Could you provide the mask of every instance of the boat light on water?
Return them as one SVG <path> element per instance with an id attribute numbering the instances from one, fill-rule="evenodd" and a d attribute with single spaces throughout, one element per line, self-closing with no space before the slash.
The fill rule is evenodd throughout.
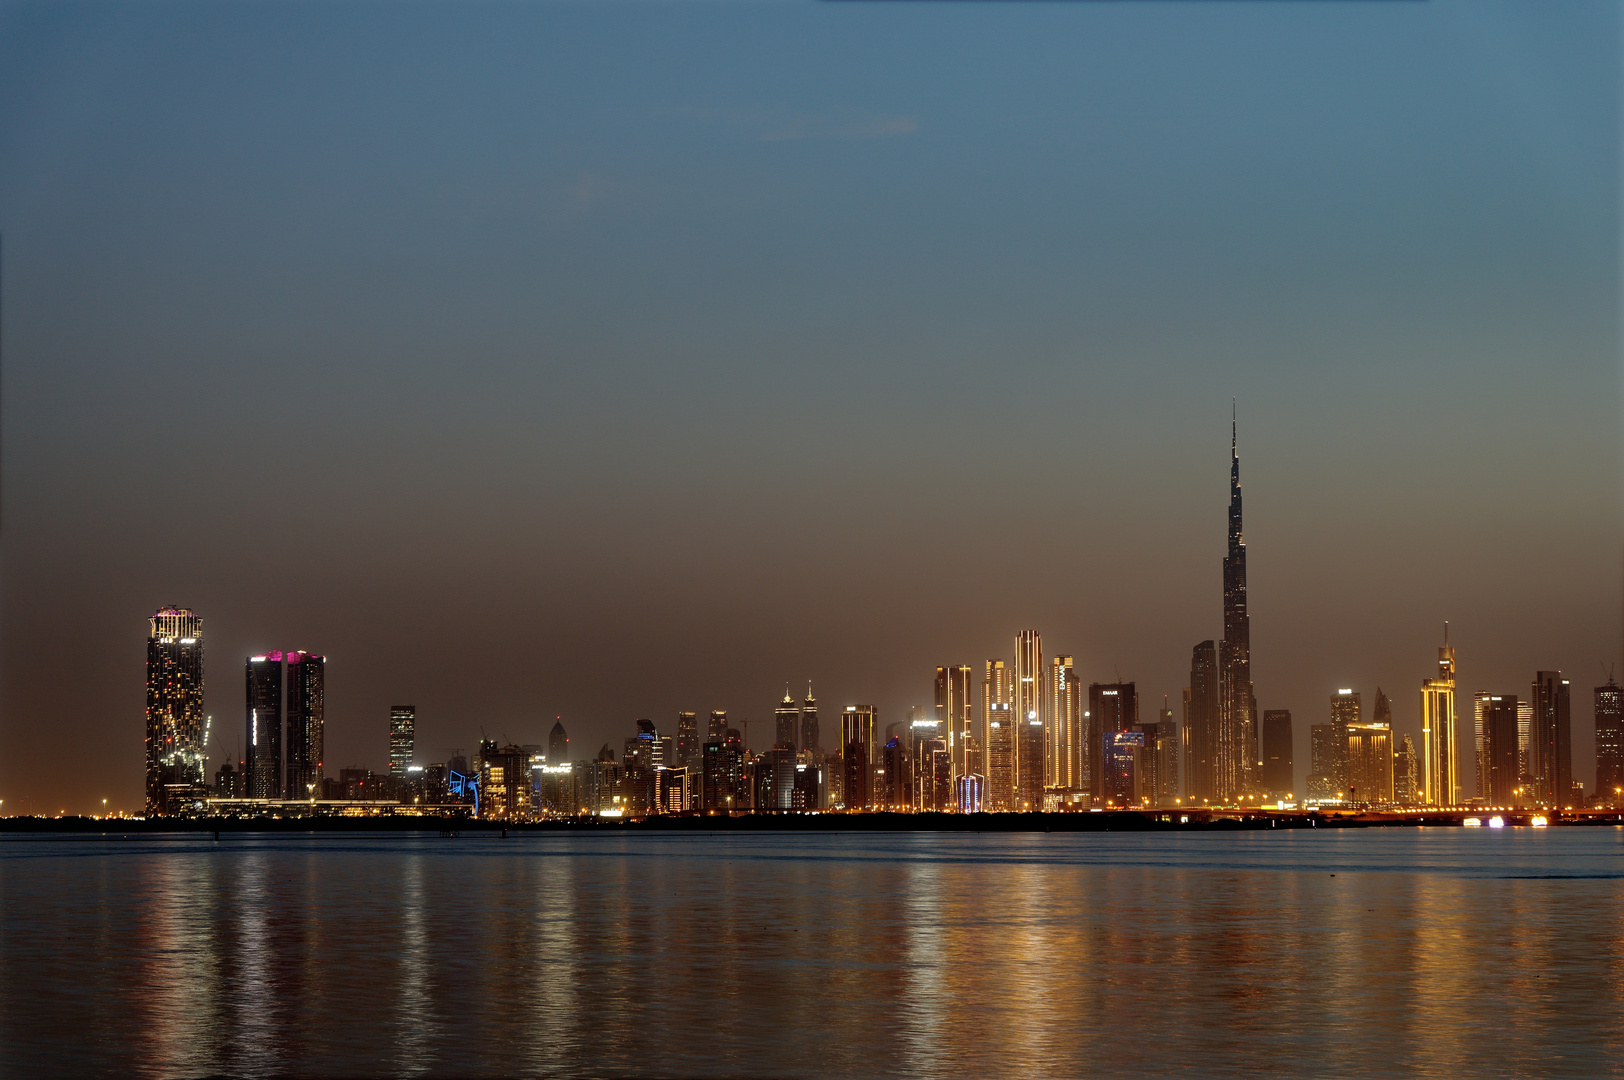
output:
<path id="1" fill-rule="evenodd" d="M 1465 827 L 1472 828 L 1481 827 L 1482 823 L 1481 819 L 1474 817 L 1468 817 L 1463 820 L 1463 826 Z"/>
<path id="2" fill-rule="evenodd" d="M 1493 828 L 1502 828 L 1506 825 L 1503 817 L 1497 815 L 1492 817 L 1491 817 L 1488 823 L 1488 827 Z"/>
<path id="3" fill-rule="evenodd" d="M 1536 815 L 1530 819 L 1530 826 L 1538 828 L 1546 827 L 1549 823 L 1546 817 L 1542 815 Z"/>

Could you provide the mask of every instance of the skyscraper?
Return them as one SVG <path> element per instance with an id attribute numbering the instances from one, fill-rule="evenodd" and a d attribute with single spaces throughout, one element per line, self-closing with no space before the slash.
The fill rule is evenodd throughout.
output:
<path id="1" fill-rule="evenodd" d="M 1106 797 L 1116 798 L 1121 806 L 1122 781 L 1109 782 L 1106 775 L 1106 762 L 1113 755 L 1118 744 L 1114 737 L 1118 733 L 1136 730 L 1139 724 L 1138 703 L 1135 682 L 1107 684 L 1093 683 L 1088 688 L 1088 735 L 1091 767 L 1088 786 L 1093 806 L 1104 806 Z"/>
<path id="2" fill-rule="evenodd" d="M 1246 555 L 1242 526 L 1242 497 L 1239 476 L 1237 425 L 1232 415 L 1231 494 L 1228 517 L 1228 549 L 1223 564 L 1224 604 L 1224 636 L 1218 647 L 1220 693 L 1216 769 L 1216 802 L 1232 802 L 1255 787 L 1258 750 L 1254 693 L 1250 666 Z"/>
<path id="3" fill-rule="evenodd" d="M 1016 733 L 1016 779 L 1015 810 L 1022 812 L 1035 812 L 1044 810 L 1045 750 L 1045 726 L 1042 719 L 1028 719 L 1014 721 Z M 1035 710 L 1028 709 L 1027 717 Z"/>
<path id="4" fill-rule="evenodd" d="M 1156 759 L 1157 794 L 1156 805 L 1164 807 L 1173 807 L 1181 801 L 1180 772 L 1181 741 L 1179 729 L 1164 695 L 1164 706 L 1159 712 L 1155 747 Z"/>
<path id="5" fill-rule="evenodd" d="M 1342 727 L 1340 741 L 1343 749 L 1338 750 L 1338 725 L 1329 723 L 1310 726 L 1311 744 L 1310 771 L 1306 782 L 1305 801 L 1311 804 L 1331 802 L 1342 799 L 1345 789 L 1339 784 L 1336 773 L 1346 752 L 1346 728 Z"/>
<path id="6" fill-rule="evenodd" d="M 1049 660 L 1045 688 L 1046 710 L 1045 716 L 1047 771 L 1046 786 L 1062 790 L 1075 790 L 1084 786 L 1080 771 L 1080 748 L 1078 679 L 1074 669 L 1073 656 L 1056 655 Z"/>
<path id="7" fill-rule="evenodd" d="M 1486 695 L 1484 705 L 1484 737 L 1485 787 L 1481 795 L 1492 806 L 1506 807 L 1514 804 L 1521 777 L 1518 750 L 1518 697 L 1510 695 Z"/>
<path id="8" fill-rule="evenodd" d="M 701 742 L 699 737 L 696 714 L 690 711 L 681 711 L 678 715 L 676 743 L 677 764 L 687 768 L 691 776 L 699 776 L 702 769 L 700 754 Z"/>
<path id="9" fill-rule="evenodd" d="M 1571 770 L 1571 735 L 1569 683 L 1558 671 L 1538 671 L 1532 686 L 1532 718 L 1528 754 L 1529 779 L 1535 803 L 1549 807 L 1572 805 Z"/>
<path id="10" fill-rule="evenodd" d="M 1348 730 L 1350 725 L 1363 723 L 1361 694 L 1351 689 L 1340 689 L 1331 697 L 1332 757 L 1332 766 L 1329 774 L 1336 789 L 1345 793 L 1350 785 L 1348 762 Z"/>
<path id="11" fill-rule="evenodd" d="M 1486 714 L 1490 704 L 1491 696 L 1488 692 L 1480 690 L 1473 695 L 1473 726 L 1475 763 L 1475 793 L 1479 798 L 1490 799 L 1490 784 L 1486 721 Z"/>
<path id="12" fill-rule="evenodd" d="M 389 747 L 390 775 L 399 778 L 404 777 L 415 756 L 415 705 L 391 705 L 390 712 L 390 730 Z"/>
<path id="13" fill-rule="evenodd" d="M 786 683 L 786 692 L 775 711 L 775 731 L 774 746 L 784 746 L 789 748 L 792 761 L 799 734 L 800 709 L 790 693 Z"/>
<path id="14" fill-rule="evenodd" d="M 725 740 L 729 729 L 727 721 L 727 714 L 725 710 L 712 710 L 709 715 L 707 731 L 706 742 Z"/>
<path id="15" fill-rule="evenodd" d="M 204 712 L 204 682 L 202 620 L 191 609 L 168 606 L 159 608 L 149 620 L 147 651 L 146 722 L 146 808 L 148 815 L 166 814 L 165 786 L 176 784 L 192 785 L 206 782 L 207 722 Z"/>
<path id="16" fill-rule="evenodd" d="M 1263 790 L 1278 799 L 1290 799 L 1294 793 L 1293 730 L 1290 710 L 1267 710 L 1263 713 L 1261 758 L 1263 762 L 1260 779 Z"/>
<path id="17" fill-rule="evenodd" d="M 547 756 L 548 765 L 553 766 L 569 765 L 569 738 L 560 718 L 557 718 L 549 734 L 549 740 Z M 691 718 L 693 714 L 684 714 Z"/>
<path id="18" fill-rule="evenodd" d="M 300 651 L 286 653 L 286 766 L 283 798 L 291 799 L 313 798 L 324 776 L 324 685 L 325 657 Z"/>
<path id="19" fill-rule="evenodd" d="M 1184 757 L 1188 797 L 1191 804 L 1211 804 L 1221 801 L 1218 774 L 1218 751 L 1220 698 L 1216 648 L 1212 639 L 1196 644 L 1192 651 L 1190 685 L 1185 689 L 1183 725 Z M 1098 754 L 1092 745 L 1094 740 L 1091 727 L 1090 752 Z"/>
<path id="20" fill-rule="evenodd" d="M 1594 688 L 1594 727 L 1596 767 L 1595 797 L 1615 806 L 1624 794 L 1624 740 L 1624 689 L 1610 677 L 1606 685 Z"/>
<path id="21" fill-rule="evenodd" d="M 1034 745 L 1027 729 L 1035 723 L 1041 729 L 1046 723 L 1044 696 L 1044 659 L 1041 636 L 1036 630 L 1025 630 L 1016 635 L 1012 688 L 1014 693 L 1013 710 L 1016 727 L 1015 752 L 1015 780 L 1017 791 L 1017 809 L 1021 809 L 1020 792 L 1033 789 L 1039 793 L 1036 806 L 1030 809 L 1042 809 L 1041 792 L 1046 780 L 1044 742 L 1040 737 Z"/>
<path id="22" fill-rule="evenodd" d="M 278 799 L 282 797 L 282 757 L 281 736 L 283 676 L 283 654 L 277 650 L 270 653 L 249 657 L 246 662 L 246 711 L 245 764 L 247 797 L 257 799 Z"/>
<path id="23" fill-rule="evenodd" d="M 986 748 L 987 772 L 983 794 L 985 810 L 995 812 L 1011 811 L 1015 805 L 1016 724 L 1012 712 L 1013 706 L 1007 702 L 993 702 L 986 710 L 988 715 Z"/>
<path id="24" fill-rule="evenodd" d="M 1417 750 L 1411 736 L 1404 735 L 1395 754 L 1394 777 L 1395 801 L 1402 806 L 1412 806 L 1418 804 L 1420 788 Z"/>
<path id="25" fill-rule="evenodd" d="M 1438 649 L 1438 673 L 1436 678 L 1424 680 L 1421 692 L 1422 801 L 1425 805 L 1450 806 L 1459 804 L 1459 790 L 1456 733 L 1455 672 L 1455 652 L 1448 642 L 1448 627 L 1445 623 L 1444 644 Z"/>
<path id="26" fill-rule="evenodd" d="M 1379 723 L 1355 723 L 1348 725 L 1347 752 L 1349 784 L 1347 789 L 1349 802 L 1374 806 L 1390 805 L 1394 801 L 1393 756 L 1390 725 Z"/>
<path id="27" fill-rule="evenodd" d="M 801 730 L 800 747 L 804 750 L 821 750 L 817 705 L 809 682 L 806 698 L 803 703 L 800 722 Z"/>
<path id="28" fill-rule="evenodd" d="M 848 810 L 868 809 L 875 806 L 884 793 L 874 791 L 873 782 L 878 749 L 876 744 L 877 710 L 872 706 L 848 706 L 842 716 L 841 738 L 844 806 Z"/>
<path id="29" fill-rule="evenodd" d="M 943 739 L 952 757 L 955 775 L 963 775 L 967 769 L 965 752 L 972 737 L 973 716 L 971 702 L 972 668 L 967 665 L 937 666 L 935 682 L 935 711 L 937 737 Z"/>

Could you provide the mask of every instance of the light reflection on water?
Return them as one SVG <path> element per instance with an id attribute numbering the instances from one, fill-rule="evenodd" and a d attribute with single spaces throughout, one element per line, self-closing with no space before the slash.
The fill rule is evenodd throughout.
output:
<path id="1" fill-rule="evenodd" d="M 1533 830 L 1388 829 L 1255 834 L 516 835 L 510 838 L 412 836 L 9 838 L 0 843 L 0 1072 L 10 1075 L 513 1075 L 854 1076 L 1405 1075 L 1620 1075 L 1624 1038 L 1624 831 L 1600 828 Z"/>

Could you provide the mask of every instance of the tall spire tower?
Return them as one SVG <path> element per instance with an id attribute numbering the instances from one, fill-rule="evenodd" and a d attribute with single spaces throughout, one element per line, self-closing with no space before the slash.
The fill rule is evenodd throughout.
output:
<path id="1" fill-rule="evenodd" d="M 1219 802 L 1232 802 L 1255 789 L 1258 752 L 1255 703 L 1250 668 L 1245 546 L 1242 519 L 1242 493 L 1239 476 L 1238 439 L 1238 413 L 1232 399 L 1231 497 L 1228 514 L 1228 543 L 1223 565 L 1224 603 L 1224 636 L 1219 646 L 1220 704 L 1216 795 Z"/>

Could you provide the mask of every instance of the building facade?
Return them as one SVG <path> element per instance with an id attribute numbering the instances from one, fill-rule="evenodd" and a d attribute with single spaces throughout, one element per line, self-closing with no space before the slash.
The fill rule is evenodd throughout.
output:
<path id="1" fill-rule="evenodd" d="M 255 799 L 280 799 L 282 795 L 282 719 L 283 657 L 281 651 L 248 657 L 246 664 L 246 704 L 244 754 L 245 783 L 247 797 Z"/>
<path id="2" fill-rule="evenodd" d="M 1531 688 L 1532 717 L 1528 754 L 1528 785 L 1537 805 L 1554 808 L 1573 804 L 1571 757 L 1571 728 L 1569 682 L 1557 671 L 1538 671 Z"/>
<path id="3" fill-rule="evenodd" d="M 1608 805 L 1615 805 L 1624 800 L 1624 688 L 1611 678 L 1606 685 L 1594 688 L 1594 740 L 1596 763 L 1595 797 Z"/>
<path id="4" fill-rule="evenodd" d="M 191 609 L 169 606 L 158 608 L 149 619 L 146 690 L 146 813 L 153 816 L 169 812 L 167 789 L 189 787 L 206 783 L 208 723 L 204 710 L 204 646 L 202 620 Z"/>
<path id="5" fill-rule="evenodd" d="M 1294 795 L 1294 735 L 1290 710 L 1267 710 L 1263 712 L 1261 748 L 1262 763 L 1260 781 L 1263 792 L 1279 800 L 1290 800 Z"/>
<path id="6" fill-rule="evenodd" d="M 1448 642 L 1448 627 L 1445 623 L 1445 642 L 1438 650 L 1437 678 L 1424 680 L 1421 693 L 1422 802 L 1431 806 L 1452 806 L 1460 803 L 1456 734 L 1455 650 Z"/>
<path id="7" fill-rule="evenodd" d="M 324 774 L 324 691 L 325 657 L 300 651 L 285 654 L 286 688 L 286 766 L 284 776 L 284 799 L 314 798 L 319 793 Z"/>
<path id="8" fill-rule="evenodd" d="M 391 776 L 403 777 L 415 757 L 415 705 L 391 705 L 390 712 L 389 759 Z"/>

